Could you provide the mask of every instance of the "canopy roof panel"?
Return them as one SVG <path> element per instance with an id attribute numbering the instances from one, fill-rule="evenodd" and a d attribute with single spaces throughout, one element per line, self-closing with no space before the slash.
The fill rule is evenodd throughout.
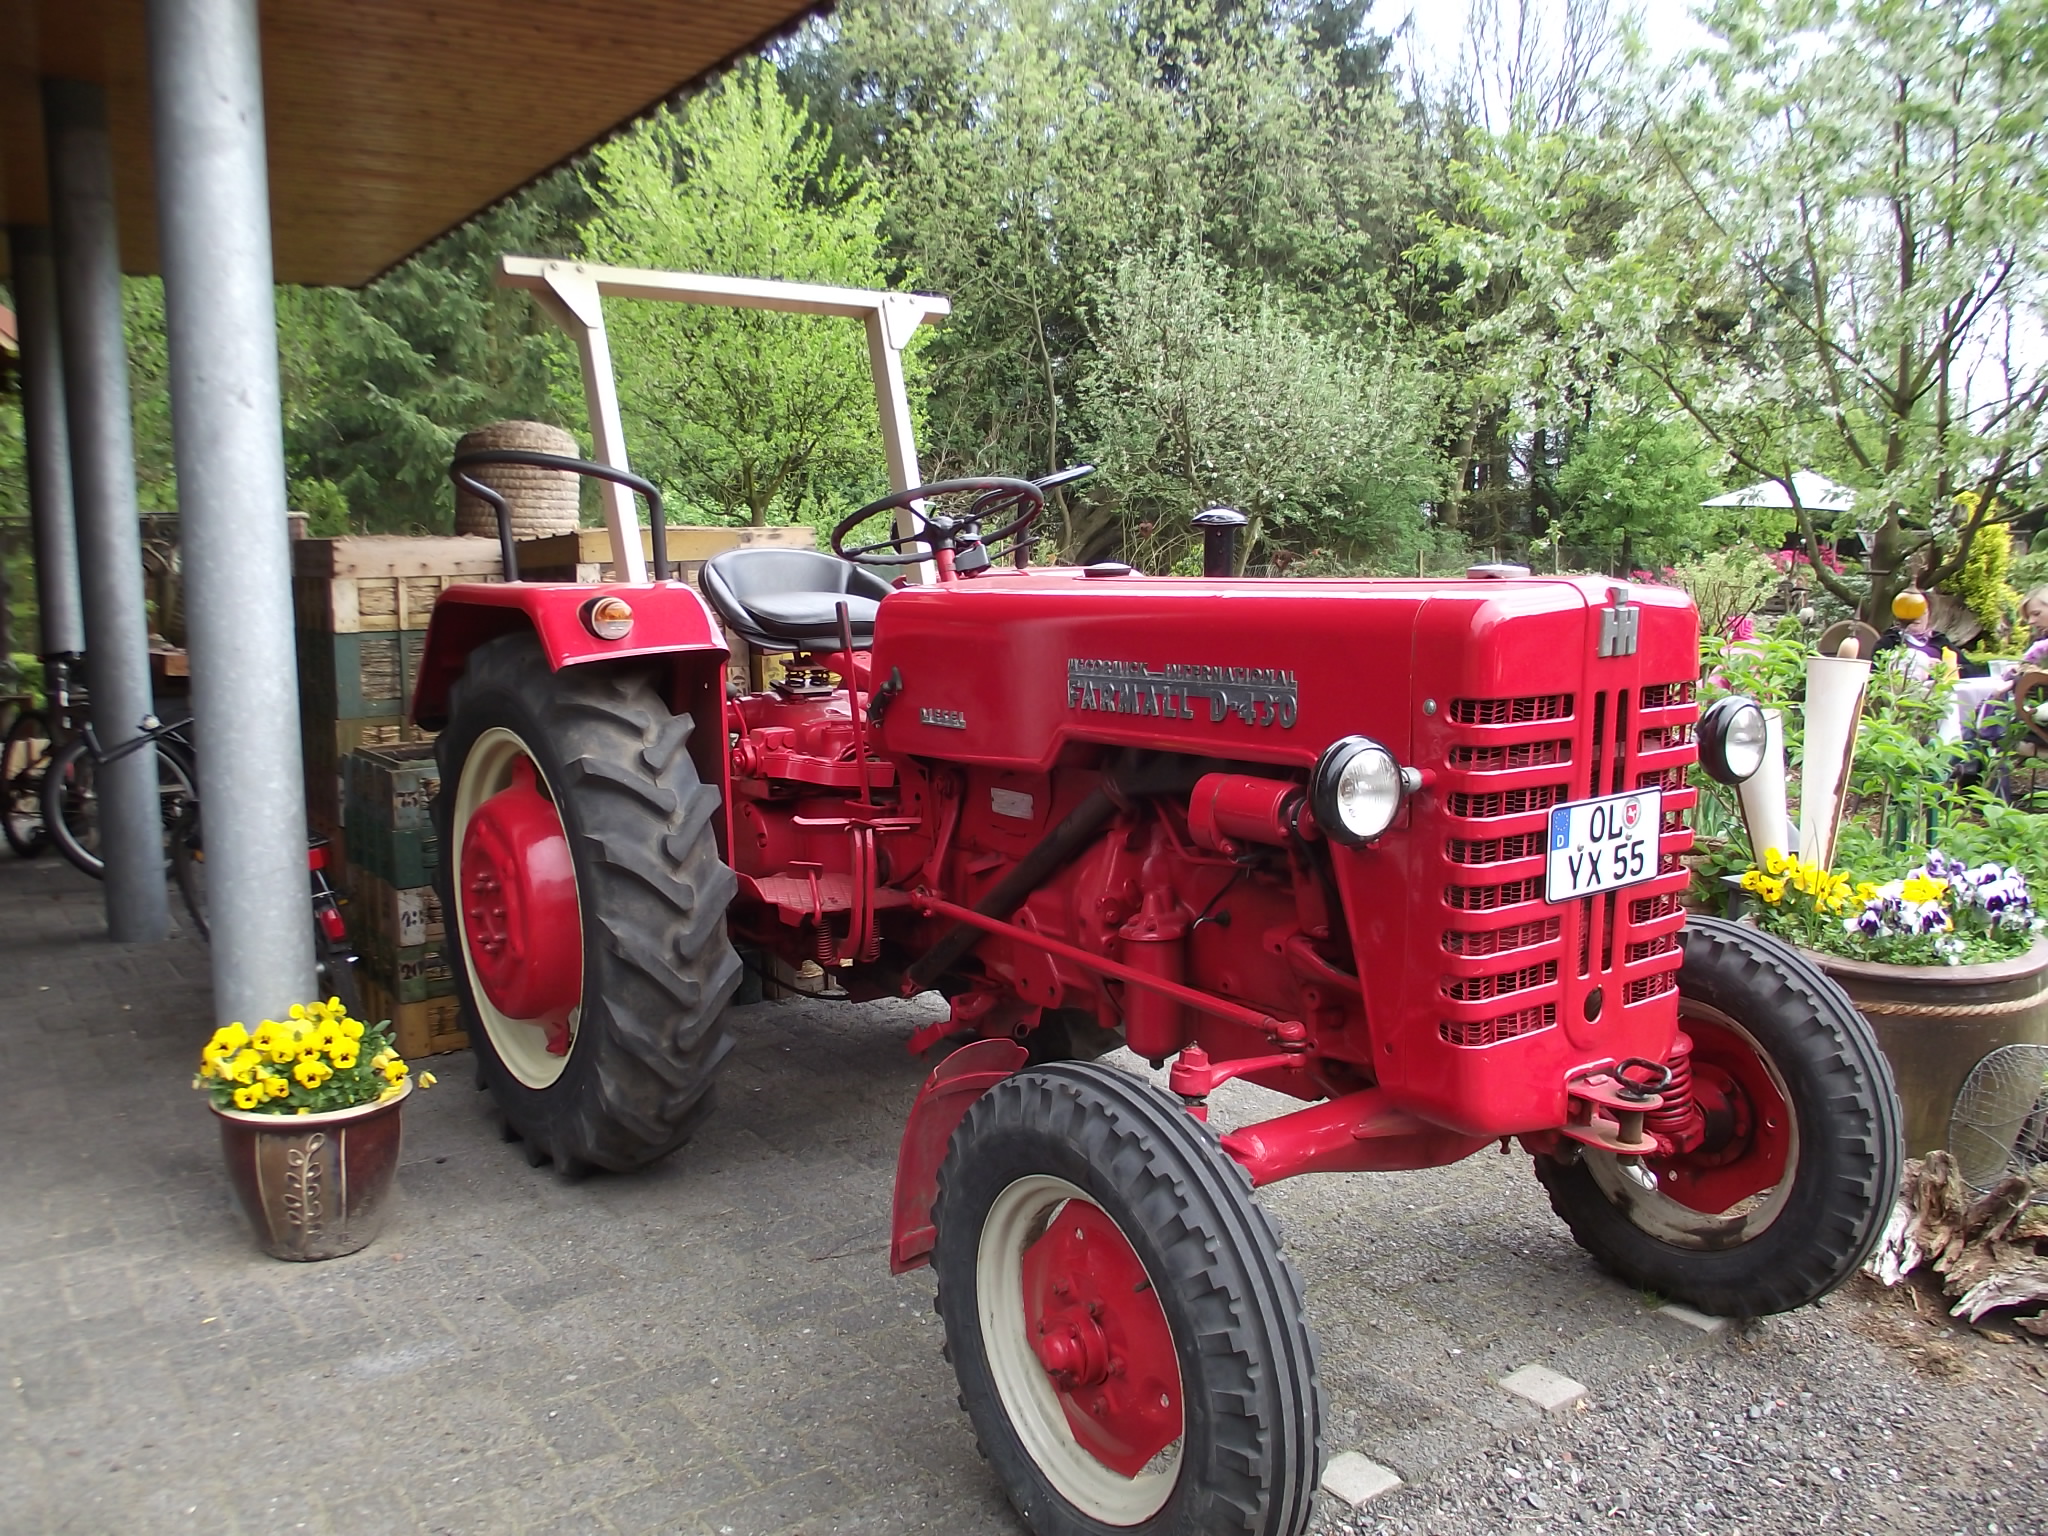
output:
<path id="1" fill-rule="evenodd" d="M 282 282 L 360 285 L 532 179 L 594 144 L 706 74 L 755 49 L 820 6 L 815 0 L 260 0 L 276 271 Z M 46 223 L 38 78 L 45 75 L 91 80 L 106 88 L 125 269 L 138 274 L 156 270 L 156 243 L 143 0 L 0 0 L 0 223 Z"/>

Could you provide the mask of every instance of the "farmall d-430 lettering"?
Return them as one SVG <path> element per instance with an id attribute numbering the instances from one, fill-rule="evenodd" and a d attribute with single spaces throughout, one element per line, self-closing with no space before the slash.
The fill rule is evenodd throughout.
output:
<path id="1" fill-rule="evenodd" d="M 933 1266 L 949 1349 L 980 1444 L 1034 1532 L 1296 1533 L 1305 1524 L 1322 1454 L 1316 1364 L 1298 1282 L 1253 1191 L 1303 1173 L 1435 1167 L 1514 1138 L 1580 1244 L 1627 1281 L 1721 1315 L 1775 1313 L 1816 1299 L 1853 1272 L 1878 1235 L 1897 1177 L 1897 1106 L 1887 1069 L 1862 1019 L 1824 974 L 1765 935 L 1682 911 L 1690 764 L 1732 782 L 1759 764 L 1762 720 L 1741 700 L 1697 711 L 1697 616 L 1681 592 L 1494 571 L 1459 580 L 1277 580 L 1145 577 L 1122 566 L 1030 568 L 1026 556 L 1053 477 L 911 485 L 846 517 L 825 552 L 744 548 L 709 561 L 697 592 L 670 578 L 657 532 L 651 579 L 576 588 L 517 583 L 449 589 L 435 615 L 415 712 L 440 734 L 444 898 L 463 952 L 458 974 L 483 1074 L 514 1131 L 565 1168 L 633 1169 L 680 1147 L 701 1117 L 730 1038 L 721 1016 L 742 972 L 734 944 L 826 968 L 853 1000 L 940 991 L 952 1010 L 933 1036 L 971 1038 L 940 1061 L 912 1106 L 897 1169 L 892 1264 Z M 1238 1077 L 1299 1100 L 1298 1110 L 1218 1136 L 1205 1122 L 1209 1094 Z M 754 650 L 789 657 L 781 683 L 732 696 L 716 615 Z M 1117 1042 L 1168 1071 L 1169 1090 L 1092 1059 Z M 646 495 L 654 489 L 611 467 L 562 462 Z M 889 577 L 929 562 L 937 581 L 897 586 Z"/>

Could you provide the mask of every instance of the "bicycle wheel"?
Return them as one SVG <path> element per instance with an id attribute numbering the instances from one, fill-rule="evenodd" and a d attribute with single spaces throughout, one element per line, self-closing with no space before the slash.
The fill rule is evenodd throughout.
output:
<path id="1" fill-rule="evenodd" d="M 94 878 L 102 878 L 105 863 L 99 852 L 99 814 L 96 763 L 83 736 L 61 748 L 51 760 L 41 783 L 42 822 L 53 844 L 76 867 Z M 166 870 L 172 870 L 171 842 L 186 803 L 196 800 L 196 775 L 187 750 L 167 737 L 156 742 L 161 813 L 166 845 Z"/>
<path id="2" fill-rule="evenodd" d="M 0 822 L 6 841 L 20 858 L 38 857 L 49 845 L 40 809 L 40 792 L 50 756 L 50 729 L 45 717 L 34 711 L 22 711 L 9 726 L 0 749 L 0 811 Z"/>

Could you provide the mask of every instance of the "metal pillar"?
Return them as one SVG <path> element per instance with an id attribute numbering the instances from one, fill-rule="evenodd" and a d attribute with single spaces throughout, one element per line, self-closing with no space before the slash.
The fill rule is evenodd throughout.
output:
<path id="1" fill-rule="evenodd" d="M 103 746 L 131 740 L 152 705 L 111 155 L 103 91 L 92 83 L 50 79 L 42 87 L 49 166 L 49 189 L 92 717 Z M 105 766 L 97 775 L 99 827 L 110 938 L 122 942 L 160 942 L 169 930 L 156 750 L 149 745 Z"/>
<path id="2" fill-rule="evenodd" d="M 85 648 L 56 285 L 48 230 L 39 227 L 13 226 L 8 230 L 13 290 L 19 322 L 26 457 L 42 655 L 77 654 Z"/>
<path id="3" fill-rule="evenodd" d="M 198 730 L 215 1007 L 220 1022 L 280 1018 L 291 1004 L 313 997 L 314 971 L 278 367 L 258 19 L 255 0 L 149 0 L 148 25 L 160 255 L 164 279 L 188 637 Z"/>

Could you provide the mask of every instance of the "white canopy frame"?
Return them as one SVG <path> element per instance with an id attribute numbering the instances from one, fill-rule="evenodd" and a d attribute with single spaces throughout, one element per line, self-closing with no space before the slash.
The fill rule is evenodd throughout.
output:
<path id="1" fill-rule="evenodd" d="M 499 285 L 527 290 L 578 345 L 595 459 L 617 469 L 630 469 L 601 300 L 606 297 L 670 301 L 861 319 L 866 326 L 871 368 L 892 490 L 901 491 L 920 483 L 917 456 L 901 354 L 919 326 L 950 315 L 950 300 L 937 295 L 619 267 L 509 255 L 500 258 Z M 607 482 L 600 487 L 618 581 L 636 583 L 646 580 L 639 513 L 630 491 Z M 915 531 L 908 512 L 898 512 L 898 534 Z M 929 580 L 924 564 L 910 568 L 920 580 Z"/>

